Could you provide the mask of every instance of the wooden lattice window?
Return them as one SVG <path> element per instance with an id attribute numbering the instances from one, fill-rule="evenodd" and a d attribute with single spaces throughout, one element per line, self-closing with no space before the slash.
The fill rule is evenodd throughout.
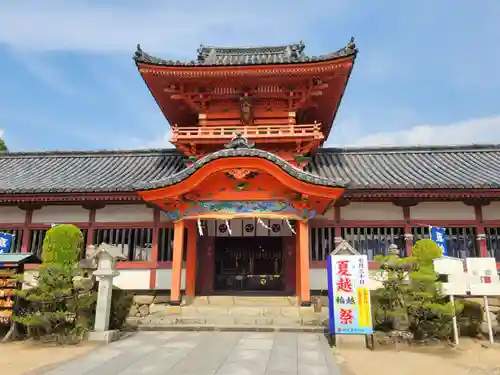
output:
<path id="1" fill-rule="evenodd" d="M 312 227 L 310 234 L 310 257 L 312 261 L 321 261 L 326 260 L 329 253 L 335 249 L 335 237 L 334 228 L 328 227 Z"/>
<path id="2" fill-rule="evenodd" d="M 476 243 L 476 229 L 473 227 L 460 227 L 458 228 L 446 228 L 446 235 L 448 256 L 460 258 L 473 257 L 478 257 L 479 255 Z M 427 226 L 423 227 L 416 227 L 412 228 L 413 240 L 414 243 L 421 239 L 430 238 L 430 228 Z"/>
<path id="3" fill-rule="evenodd" d="M 158 249 L 158 261 L 173 261 L 173 252 L 174 232 L 174 228 L 159 228 Z M 187 237 L 188 239 L 187 233 L 187 229 L 184 230 L 183 255 L 183 261 L 186 261 Z"/>
<path id="4" fill-rule="evenodd" d="M 371 228 L 341 228 L 342 238 L 348 242 L 355 250 L 362 254 L 366 254 L 369 260 L 373 260 L 376 255 L 381 254 L 387 255 L 388 247 L 392 244 L 396 244 L 400 250 L 402 255 L 404 255 L 405 246 L 404 237 L 404 228 L 398 227 L 394 228 L 378 227 Z"/>
<path id="5" fill-rule="evenodd" d="M 96 246 L 102 243 L 104 243 L 118 247 L 123 255 L 130 261 L 152 261 L 152 250 L 153 228 L 108 228 L 104 229 L 95 229 L 94 242 Z"/>
<path id="6" fill-rule="evenodd" d="M 23 230 L 21 229 L 15 229 L 1 230 L 0 228 L 0 233 L 8 233 L 13 235 L 12 243 L 9 252 L 14 253 L 16 253 L 21 252 L 22 244 Z"/>
<path id="7" fill-rule="evenodd" d="M 493 257 L 498 261 L 496 262 L 500 262 L 500 228 L 485 228 L 486 242 L 487 249 L 488 251 L 489 257 Z"/>

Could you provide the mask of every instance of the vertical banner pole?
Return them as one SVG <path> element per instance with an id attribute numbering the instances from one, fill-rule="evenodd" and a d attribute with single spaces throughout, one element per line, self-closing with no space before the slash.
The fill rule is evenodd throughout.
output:
<path id="1" fill-rule="evenodd" d="M 450 302 L 452 303 L 453 309 L 453 313 L 452 322 L 453 328 L 454 342 L 458 347 L 459 341 L 458 326 L 456 312 L 455 300 L 454 295 L 450 295 Z"/>
<path id="2" fill-rule="evenodd" d="M 484 308 L 486 316 L 488 329 L 489 339 L 490 344 L 494 344 L 494 339 L 492 326 L 491 317 L 489 310 L 489 305 L 488 296 L 484 295 L 486 296 L 483 296 L 484 304 Z"/>

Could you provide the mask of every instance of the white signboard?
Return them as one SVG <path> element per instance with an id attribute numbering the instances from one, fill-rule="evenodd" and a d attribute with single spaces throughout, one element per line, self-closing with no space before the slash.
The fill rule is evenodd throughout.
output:
<path id="1" fill-rule="evenodd" d="M 466 258 L 467 272 L 469 276 L 470 294 L 478 296 L 487 296 L 500 295 L 500 280 L 497 271 L 495 258 Z"/>
<path id="2" fill-rule="evenodd" d="M 476 296 L 495 296 L 500 295 L 500 279 L 497 272 L 495 258 L 466 258 L 465 262 L 466 270 L 464 270 L 464 261 L 457 258 L 443 257 L 434 260 L 435 271 L 439 274 L 448 276 L 448 281 L 442 284 L 442 290 L 445 295 L 466 295 L 468 294 Z"/>

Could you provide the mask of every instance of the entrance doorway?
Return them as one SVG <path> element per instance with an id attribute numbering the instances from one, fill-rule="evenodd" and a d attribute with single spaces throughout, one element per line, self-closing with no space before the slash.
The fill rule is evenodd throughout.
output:
<path id="1" fill-rule="evenodd" d="M 284 285 L 283 249 L 281 237 L 217 237 L 215 240 L 215 270 L 214 291 L 284 291 Z"/>

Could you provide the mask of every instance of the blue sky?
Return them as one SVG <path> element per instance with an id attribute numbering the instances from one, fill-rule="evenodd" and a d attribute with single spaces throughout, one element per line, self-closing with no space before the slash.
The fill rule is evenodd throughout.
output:
<path id="1" fill-rule="evenodd" d="M 325 54 L 343 47 L 351 36 L 355 36 L 360 52 L 328 145 L 334 146 L 489 143 L 500 143 L 500 0 L 450 0 L 432 1 L 352 0 L 348 1 L 324 0 L 256 0 L 245 2 L 224 0 L 156 1 L 141 0 L 91 1 L 18 1 L 0 0 L 0 127 L 10 150 L 131 148 L 168 147 L 169 126 L 144 85 L 131 58 L 138 42 L 148 52 L 160 57 L 176 59 L 194 59 L 199 44 L 231 46 L 285 44 L 303 40 L 309 55 Z"/>

